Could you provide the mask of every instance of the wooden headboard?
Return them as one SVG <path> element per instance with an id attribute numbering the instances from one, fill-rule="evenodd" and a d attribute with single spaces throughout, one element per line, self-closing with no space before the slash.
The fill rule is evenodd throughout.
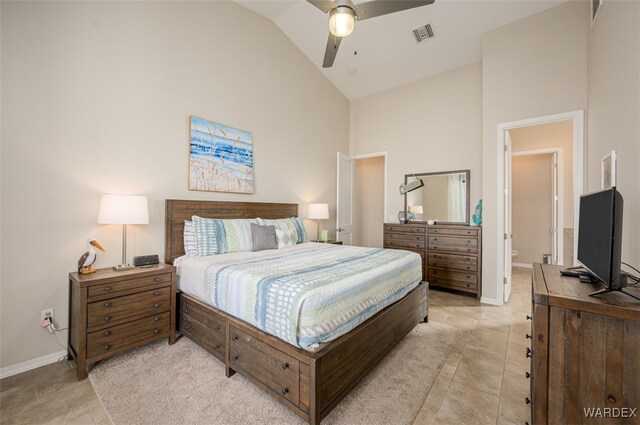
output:
<path id="1" fill-rule="evenodd" d="M 165 263 L 172 264 L 176 257 L 184 255 L 183 233 L 184 229 L 184 220 L 191 220 L 193 215 L 209 218 L 233 219 L 242 218 L 254 218 L 258 217 L 268 219 L 286 218 L 298 216 L 298 205 L 287 203 L 230 202 L 218 201 L 169 200 L 165 200 Z"/>

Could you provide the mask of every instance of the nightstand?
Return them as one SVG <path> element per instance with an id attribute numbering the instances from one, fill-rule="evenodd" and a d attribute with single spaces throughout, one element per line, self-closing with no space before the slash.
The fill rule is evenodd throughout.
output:
<path id="1" fill-rule="evenodd" d="M 77 273 L 69 273 L 69 315 L 70 319 L 68 347 L 69 355 L 77 360 L 77 379 L 86 379 L 88 366 L 119 353 L 167 337 L 170 345 L 176 342 L 175 330 L 176 314 L 176 268 L 170 265 L 161 264 L 146 268 L 140 268 L 124 271 L 115 271 L 111 268 L 99 269 L 94 274 L 84 275 Z"/>

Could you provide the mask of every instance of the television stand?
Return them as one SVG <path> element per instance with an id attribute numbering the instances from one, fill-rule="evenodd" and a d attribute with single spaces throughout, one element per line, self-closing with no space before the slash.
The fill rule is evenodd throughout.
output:
<path id="1" fill-rule="evenodd" d="M 627 286 L 627 274 L 622 274 L 620 278 L 621 282 L 619 287 L 613 288 L 607 287 L 597 291 L 590 293 L 589 296 L 595 296 L 611 292 L 619 291 L 635 299 L 640 300 L 640 297 L 625 291 L 623 288 Z"/>

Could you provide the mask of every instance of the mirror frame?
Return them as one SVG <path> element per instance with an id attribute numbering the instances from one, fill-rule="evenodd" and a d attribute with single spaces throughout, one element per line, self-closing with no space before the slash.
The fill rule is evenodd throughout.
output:
<path id="1" fill-rule="evenodd" d="M 464 170 L 457 170 L 426 173 L 419 173 L 405 174 L 404 183 L 408 184 L 408 178 L 413 177 L 432 176 L 465 173 L 466 177 L 466 213 L 465 222 L 457 222 L 437 221 L 436 224 L 462 225 L 469 226 L 470 224 L 470 169 Z M 408 218 L 407 193 L 404 193 L 404 210 Z M 420 220 L 407 220 L 408 223 L 425 223 L 428 221 Z"/>

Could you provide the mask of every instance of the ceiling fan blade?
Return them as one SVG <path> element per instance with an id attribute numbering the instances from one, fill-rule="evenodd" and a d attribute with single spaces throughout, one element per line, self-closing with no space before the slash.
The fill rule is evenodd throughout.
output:
<path id="1" fill-rule="evenodd" d="M 358 21 L 364 20 L 401 11 L 424 6 L 433 4 L 436 0 L 379 0 L 375 1 L 370 1 L 354 5 Z"/>
<path id="2" fill-rule="evenodd" d="M 329 32 L 329 35 L 326 47 L 325 54 L 323 62 L 323 68 L 330 68 L 333 64 L 340 44 L 342 39 L 343 38 L 335 36 Z"/>
<path id="3" fill-rule="evenodd" d="M 336 4 L 329 0 L 306 0 L 320 10 L 325 13 L 329 12 L 337 6 Z"/>

